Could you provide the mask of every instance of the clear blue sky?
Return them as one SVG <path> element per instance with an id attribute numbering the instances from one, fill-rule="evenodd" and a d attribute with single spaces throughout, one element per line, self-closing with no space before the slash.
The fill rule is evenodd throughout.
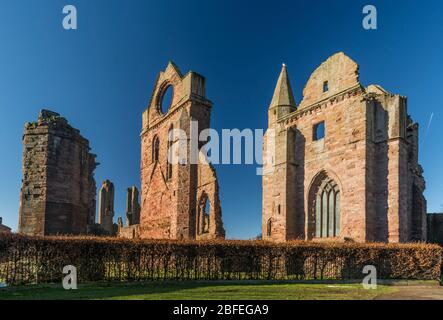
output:
<path id="1" fill-rule="evenodd" d="M 21 171 L 22 133 L 25 122 L 36 120 L 39 109 L 48 108 L 62 114 L 90 140 L 93 151 L 101 164 L 96 171 L 97 185 L 107 177 L 115 183 L 117 216 L 124 213 L 126 187 L 139 184 L 139 174 L 141 114 L 147 104 L 157 74 L 171 59 L 185 72 L 191 69 L 207 77 L 207 95 L 214 103 L 212 126 L 218 130 L 225 128 L 265 128 L 267 121 L 267 111 L 282 62 L 287 64 L 296 98 L 299 103 L 304 84 L 312 71 L 331 54 L 341 50 L 359 63 L 362 84 L 378 83 L 390 91 L 409 96 L 409 113 L 420 123 L 421 145 L 420 159 L 426 173 L 428 212 L 441 210 L 443 191 L 443 171 L 441 167 L 443 147 L 443 80 L 443 1 L 356 1 L 253 1 L 226 0 L 152 1 L 141 0 L 33 1 L 8 0 L 0 3 L 0 106 L 1 114 L 0 137 L 0 213 L 6 225 L 17 228 Z M 250 238 L 260 233 L 261 213 L 261 178 L 255 175 L 255 166 L 233 165 L 218 165 L 223 215 L 228 238 Z M 375 4 L 378 10 L 378 31 L 367 31 L 362 28 L 362 9 L 365 4 Z M 73 3 L 78 9 L 78 31 L 67 31 L 62 28 L 62 7 Z M 426 136 L 426 127 L 433 112 L 433 121 Z"/>

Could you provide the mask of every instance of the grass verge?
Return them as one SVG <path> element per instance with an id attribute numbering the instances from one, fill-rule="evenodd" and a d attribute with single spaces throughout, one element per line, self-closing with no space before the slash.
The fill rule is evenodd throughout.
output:
<path id="1" fill-rule="evenodd" d="M 89 283 L 79 285 L 78 290 L 65 290 L 60 285 L 36 285 L 4 288 L 0 288 L 0 300 L 28 300 L 39 299 L 46 300 L 73 299 L 77 300 L 88 299 L 146 300 L 270 300 L 363 300 L 372 299 L 379 295 L 385 295 L 398 291 L 395 287 L 379 285 L 377 289 L 367 290 L 363 288 L 361 284 L 312 284 L 277 282 L 254 283 L 230 282 L 174 282 L 159 282 L 103 283 Z"/>

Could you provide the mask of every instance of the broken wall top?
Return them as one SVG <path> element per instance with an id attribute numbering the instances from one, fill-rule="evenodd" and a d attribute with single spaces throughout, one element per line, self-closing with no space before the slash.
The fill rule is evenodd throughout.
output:
<path id="1" fill-rule="evenodd" d="M 182 75 L 179 69 L 173 62 L 169 62 L 165 70 L 160 72 L 158 76 L 148 104 L 147 108 L 143 113 L 143 131 L 161 121 L 187 101 L 192 100 L 211 107 L 212 103 L 206 98 L 205 83 L 205 78 L 196 72 L 190 71 L 184 75 Z M 162 111 L 162 104 L 164 95 L 170 86 L 173 90 L 171 104 L 165 112 Z"/>
<path id="2" fill-rule="evenodd" d="M 340 52 L 331 56 L 324 62 L 312 73 L 303 90 L 303 99 L 300 105 L 299 109 L 303 108 L 352 88 L 360 85 L 359 78 L 359 66 L 350 58 L 342 52 Z M 324 87 L 326 81 L 327 83 L 328 90 L 324 92 Z"/>
<path id="3" fill-rule="evenodd" d="M 24 135 L 44 135 L 53 134 L 60 137 L 72 139 L 76 140 L 86 147 L 90 150 L 89 145 L 89 141 L 81 135 L 79 130 L 71 126 L 66 118 L 55 112 L 44 109 L 40 111 L 37 121 L 33 122 L 26 123 L 25 128 Z"/>

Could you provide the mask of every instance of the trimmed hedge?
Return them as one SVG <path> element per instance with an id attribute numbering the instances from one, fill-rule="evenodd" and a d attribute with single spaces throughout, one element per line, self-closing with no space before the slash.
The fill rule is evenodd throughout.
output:
<path id="1" fill-rule="evenodd" d="M 362 272 L 364 265 L 374 265 L 377 269 L 377 279 L 404 279 L 439 280 L 440 275 L 442 252 L 440 246 L 429 244 L 376 244 L 303 242 L 271 243 L 263 241 L 201 241 L 129 240 L 114 238 L 70 237 L 29 237 L 18 235 L 0 235 L 0 280 L 12 285 L 54 282 L 60 282 L 63 276 L 62 272 L 63 266 L 70 265 L 77 267 L 79 281 L 178 280 L 292 280 L 333 279 L 338 280 L 361 279 L 365 276 Z"/>

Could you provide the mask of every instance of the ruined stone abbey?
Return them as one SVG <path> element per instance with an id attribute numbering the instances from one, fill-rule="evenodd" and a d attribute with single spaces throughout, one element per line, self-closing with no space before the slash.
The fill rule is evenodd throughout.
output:
<path id="1" fill-rule="evenodd" d="M 268 129 L 264 141 L 264 157 L 271 160 L 264 166 L 262 227 L 263 239 L 281 241 L 296 239 L 310 240 L 327 239 L 348 239 L 358 241 L 402 242 L 426 240 L 426 202 L 423 195 L 425 184 L 422 174 L 422 169 L 418 162 L 418 126 L 407 113 L 407 97 L 389 93 L 379 85 L 362 86 L 359 81 L 358 65 L 343 53 L 337 53 L 320 65 L 310 77 L 303 91 L 303 99 L 298 105 L 295 101 L 286 68 L 282 68 L 268 112 Z M 270 138 L 276 143 L 268 144 Z"/>
<path id="2" fill-rule="evenodd" d="M 205 78 L 194 72 L 189 72 L 184 76 L 173 63 L 169 63 L 165 71 L 159 74 L 148 106 L 143 115 L 141 139 L 142 148 L 141 167 L 141 210 L 140 233 L 141 238 L 170 239 L 201 239 L 224 238 L 225 233 L 221 218 L 221 209 L 218 190 L 218 183 L 215 170 L 211 164 L 191 164 L 190 162 L 173 164 L 168 159 L 168 153 L 173 149 L 173 144 L 180 144 L 180 137 L 171 134 L 173 129 L 182 129 L 187 137 L 191 137 L 191 120 L 198 121 L 198 131 L 209 128 L 212 103 L 206 98 L 205 89 Z M 169 106 L 164 104 L 163 98 L 169 88 L 173 91 L 172 100 Z M 190 156 L 189 143 L 186 152 Z"/>
<path id="3" fill-rule="evenodd" d="M 407 113 L 407 97 L 389 93 L 378 85 L 362 86 L 359 81 L 358 65 L 343 53 L 337 53 L 325 61 L 313 72 L 304 89 L 302 102 L 297 103 L 294 98 L 287 70 L 283 65 L 268 112 L 268 129 L 264 137 L 263 153 L 262 236 L 264 240 L 280 241 L 295 240 L 340 240 L 392 242 L 426 241 L 426 201 L 423 195 L 425 184 L 418 158 L 418 126 Z M 30 235 L 85 234 L 113 235 L 128 238 L 159 239 L 217 239 L 226 237 L 222 219 L 217 175 L 212 164 L 169 161 L 183 138 L 172 133 L 174 129 L 180 129 L 189 137 L 209 128 L 212 103 L 206 96 L 204 77 L 191 71 L 183 75 L 175 64 L 169 63 L 164 71 L 159 73 L 146 109 L 142 114 L 140 196 L 136 187 L 128 187 L 125 222 L 120 216 L 114 224 L 114 184 L 107 179 L 100 188 L 98 220 L 96 224 L 96 186 L 94 175 L 96 156 L 90 152 L 89 142 L 59 114 L 44 110 L 37 121 L 26 125 L 23 140 L 23 179 L 20 201 L 19 232 Z M 184 152 L 189 160 L 191 152 L 189 142 Z M 170 103 L 164 101 L 168 92 L 172 92 Z M 191 121 L 198 121 L 198 130 L 191 125 Z M 206 143 L 199 142 L 199 149 Z"/>
<path id="4" fill-rule="evenodd" d="M 90 152 L 89 141 L 82 137 L 78 130 L 69 125 L 68 121 L 57 113 L 45 110 L 40 113 L 37 121 L 26 124 L 23 137 L 23 177 L 20 198 L 19 232 L 31 235 L 84 234 L 88 232 L 88 227 L 94 224 L 96 203 L 96 186 L 93 174 L 96 164 L 96 156 Z"/>

